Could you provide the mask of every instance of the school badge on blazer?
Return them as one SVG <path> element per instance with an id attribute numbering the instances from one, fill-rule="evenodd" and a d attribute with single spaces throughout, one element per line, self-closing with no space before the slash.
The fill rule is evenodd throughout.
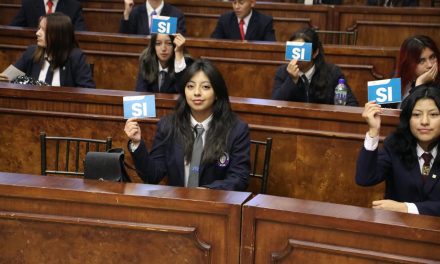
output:
<path id="1" fill-rule="evenodd" d="M 220 167 L 226 167 L 229 163 L 229 159 L 230 161 L 228 153 L 224 152 L 219 158 L 217 162 L 217 165 Z"/>

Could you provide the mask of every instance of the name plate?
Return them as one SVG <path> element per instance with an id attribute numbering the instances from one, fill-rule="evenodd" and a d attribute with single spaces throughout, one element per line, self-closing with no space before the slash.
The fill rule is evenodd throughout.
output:
<path id="1" fill-rule="evenodd" d="M 290 60 L 295 59 L 299 61 L 311 61 L 312 55 L 312 43 L 303 42 L 299 42 L 287 41 L 286 44 L 286 49 L 285 58 L 286 60 Z"/>
<path id="2" fill-rule="evenodd" d="M 173 17 L 161 16 L 153 16 L 152 18 L 151 33 L 170 34 L 176 34 L 177 30 L 177 18 Z"/>
<path id="3" fill-rule="evenodd" d="M 139 118 L 152 117 L 156 117 L 155 99 L 155 95 L 146 95 L 144 96 L 127 96 L 123 97 L 124 117 L 126 119 L 134 117 Z"/>
<path id="4" fill-rule="evenodd" d="M 401 82 L 400 78 L 394 78 L 392 79 L 388 79 L 373 81 L 368 82 L 368 101 L 372 101 L 375 100 L 379 104 L 385 104 L 392 103 L 401 102 Z"/>

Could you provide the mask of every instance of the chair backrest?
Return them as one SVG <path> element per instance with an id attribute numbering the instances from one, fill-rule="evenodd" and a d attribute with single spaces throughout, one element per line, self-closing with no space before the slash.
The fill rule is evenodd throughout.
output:
<path id="1" fill-rule="evenodd" d="M 80 138 L 47 136 L 45 132 L 41 132 L 40 135 L 41 157 L 41 175 L 54 174 L 84 176 L 84 163 L 85 155 L 90 151 L 108 151 L 112 145 L 112 138 L 108 136 L 106 140 L 101 140 Z M 48 167 L 48 160 L 51 163 Z M 48 153 L 53 153 L 53 155 L 48 155 Z"/>
<path id="2" fill-rule="evenodd" d="M 259 193 L 264 194 L 266 193 L 269 173 L 270 158 L 271 154 L 272 142 L 272 138 L 267 138 L 266 141 L 251 140 L 251 169 L 250 178 L 256 178 L 261 180 L 260 190 Z M 264 149 L 261 152 L 260 149 Z M 263 162 L 261 165 L 261 160 Z"/>
<path id="3" fill-rule="evenodd" d="M 351 31 L 336 31 L 320 30 L 316 30 L 316 32 L 321 40 L 322 44 L 326 44 L 345 45 L 356 45 L 357 37 L 357 30 Z"/>

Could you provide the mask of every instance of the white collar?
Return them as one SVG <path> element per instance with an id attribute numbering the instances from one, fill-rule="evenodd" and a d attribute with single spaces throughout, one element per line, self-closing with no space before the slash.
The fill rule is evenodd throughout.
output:
<path id="1" fill-rule="evenodd" d="M 246 28 L 249 24 L 249 22 L 253 12 L 252 13 L 252 9 L 251 12 L 245 17 L 243 18 Z M 239 24 L 241 19 L 237 17 L 238 21 Z"/>
<path id="2" fill-rule="evenodd" d="M 194 127 L 198 124 L 201 124 L 205 130 L 205 132 L 209 129 L 211 121 L 212 121 L 213 115 L 212 113 L 209 117 L 202 122 L 201 123 L 197 122 L 193 116 L 191 115 L 190 114 L 191 118 L 191 126 Z"/>
<path id="3" fill-rule="evenodd" d="M 164 2 L 162 1 L 158 8 L 154 9 L 153 8 L 148 1 L 146 1 L 146 5 L 147 11 L 148 16 L 150 16 L 151 13 L 155 10 L 158 16 L 159 15 L 160 15 L 164 5 Z"/>
<path id="4" fill-rule="evenodd" d="M 300 73 L 300 77 L 303 74 L 306 76 L 309 82 L 310 83 L 313 76 L 315 72 L 315 66 L 313 63 L 313 65 L 307 72 L 303 73 Z"/>
<path id="5" fill-rule="evenodd" d="M 417 153 L 417 157 L 420 159 L 422 155 L 422 154 L 426 153 L 425 152 L 419 144 L 418 143 L 416 149 Z M 430 150 L 432 151 L 429 151 L 433 157 L 434 160 L 437 154 L 438 149 L 438 145 L 437 145 L 432 149 Z"/>

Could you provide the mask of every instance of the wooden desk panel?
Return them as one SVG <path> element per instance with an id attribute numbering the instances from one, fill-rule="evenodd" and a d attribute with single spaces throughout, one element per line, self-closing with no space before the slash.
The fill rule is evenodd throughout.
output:
<path id="1" fill-rule="evenodd" d="M 440 263 L 440 255 L 436 253 L 440 251 L 440 225 L 437 217 L 422 216 L 372 209 L 363 208 L 264 195 L 258 195 L 243 206 L 243 223 L 241 251 L 241 263 L 302 263 L 306 264 L 335 263 L 347 264 L 388 263 Z"/>
<path id="2" fill-rule="evenodd" d="M 354 181 L 355 165 L 358 150 L 362 145 L 367 126 L 361 116 L 362 108 L 296 103 L 248 98 L 231 97 L 232 107 L 244 121 L 250 125 L 252 138 L 262 140 L 268 137 L 273 137 L 272 160 L 270 166 L 268 189 L 269 194 L 306 199 L 364 206 L 370 206 L 372 200 L 383 198 L 383 186 L 364 188 L 357 186 Z M 0 171 L 36 174 L 40 172 L 39 132 L 44 131 L 49 135 L 54 135 L 96 138 L 104 138 L 111 136 L 113 140 L 113 146 L 126 148 L 127 139 L 123 131 L 125 121 L 122 117 L 122 96 L 141 94 L 134 92 L 56 87 L 32 87 L 0 83 L 0 122 L 6 128 L 0 131 L 0 142 L 9 142 L 0 149 Z M 157 114 L 159 118 L 172 110 L 176 99 L 174 95 L 156 94 Z M 387 110 L 383 118 L 382 130 L 384 135 L 392 131 L 398 121 L 398 110 Z M 149 147 L 155 132 L 157 119 L 150 119 L 142 122 L 142 133 Z M 16 148 L 23 144 L 24 139 L 26 143 L 26 148 Z M 132 177 L 136 181 L 140 181 L 138 177 Z"/>
<path id="3" fill-rule="evenodd" d="M 20 262 L 33 263 L 121 263 L 129 261 L 135 263 L 176 263 L 176 260 L 192 263 L 238 263 L 239 256 L 241 205 L 250 197 L 250 193 L 181 188 L 165 186 L 128 183 L 127 184 L 47 176 L 42 176 L 8 173 L 0 173 L 0 238 L 3 242 L 0 246 L 1 253 L 0 263 L 16 263 Z"/>

